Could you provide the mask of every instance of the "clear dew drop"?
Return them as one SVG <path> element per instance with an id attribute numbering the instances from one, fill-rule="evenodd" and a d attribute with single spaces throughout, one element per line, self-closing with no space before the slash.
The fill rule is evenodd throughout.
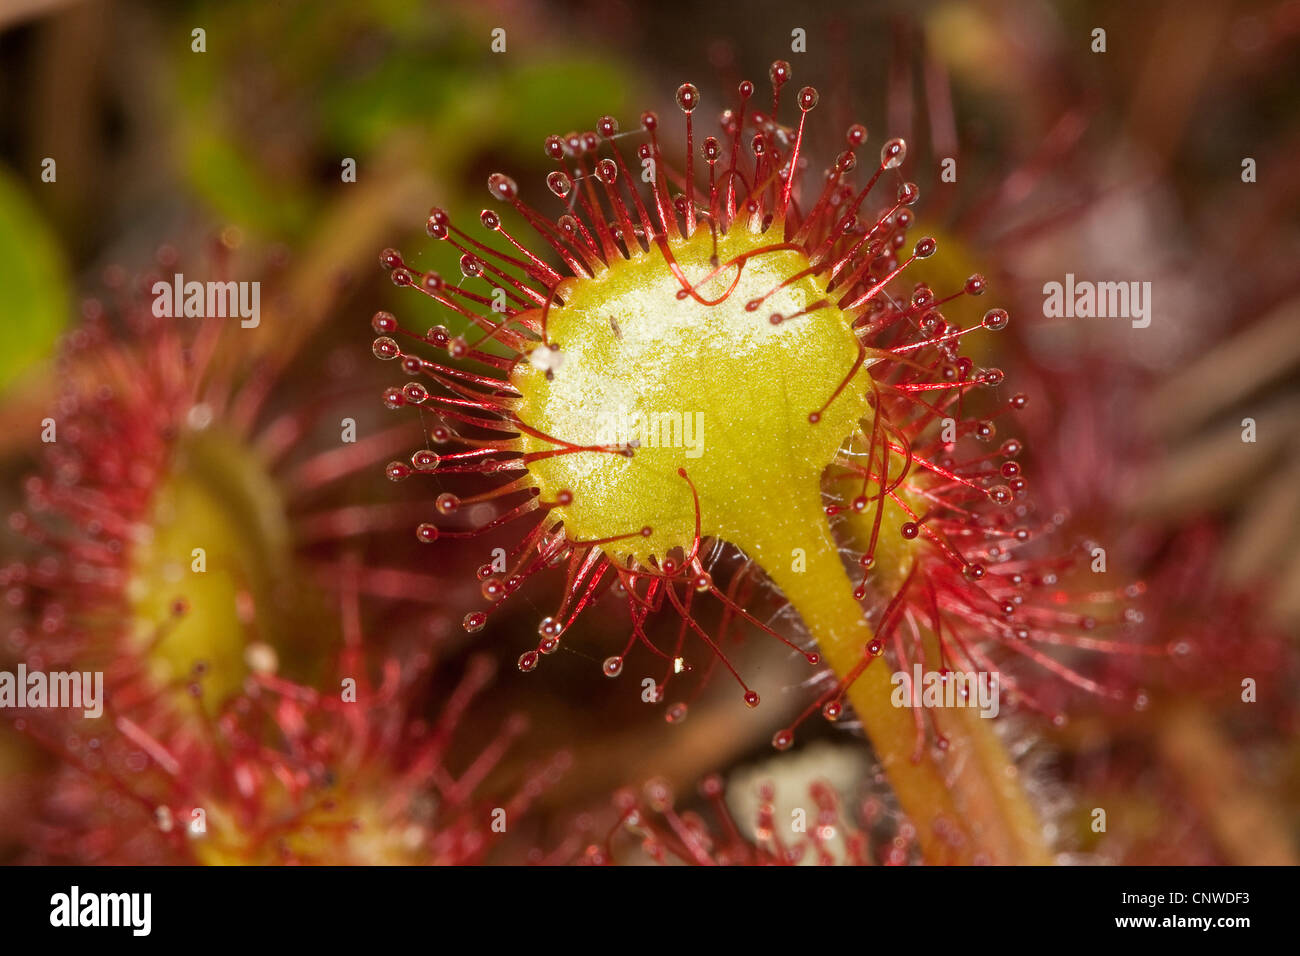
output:
<path id="1" fill-rule="evenodd" d="M 894 138 L 885 143 L 881 150 L 881 163 L 884 168 L 889 169 L 899 168 L 906 158 L 907 147 L 905 141 L 900 138 Z"/>
<path id="2" fill-rule="evenodd" d="M 488 180 L 489 192 L 496 198 L 507 201 L 512 200 L 517 196 L 518 188 L 514 180 L 502 173 L 493 173 Z"/>
<path id="3" fill-rule="evenodd" d="M 572 181 L 568 175 L 560 171 L 553 171 L 547 175 L 547 185 L 551 192 L 558 197 L 562 198 L 567 197 L 572 189 Z"/>
<path id="4" fill-rule="evenodd" d="M 699 104 L 699 93 L 697 88 L 691 83 L 685 83 L 680 86 L 676 93 L 676 102 L 683 112 L 690 114 Z"/>
<path id="5" fill-rule="evenodd" d="M 984 314 L 981 325 L 986 329 L 993 331 L 999 331 L 1006 328 L 1009 323 L 1009 315 L 1004 309 L 991 309 Z"/>

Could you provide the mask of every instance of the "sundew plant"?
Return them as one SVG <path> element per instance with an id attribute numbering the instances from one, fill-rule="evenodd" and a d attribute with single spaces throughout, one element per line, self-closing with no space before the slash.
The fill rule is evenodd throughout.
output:
<path id="1" fill-rule="evenodd" d="M 929 860 L 1039 862 L 1049 858 L 1040 825 L 990 718 L 999 711 L 990 694 L 1063 724 L 1036 696 L 1035 685 L 1050 677 L 1103 696 L 1122 696 L 1059 659 L 1058 651 L 1152 652 L 1115 634 L 1092 614 L 1058 588 L 1063 547 L 1039 541 L 1052 526 L 1033 512 L 1017 438 L 998 439 L 999 421 L 1027 404 L 998 368 L 980 367 L 961 350 L 968 334 L 997 334 L 1011 319 L 997 306 L 966 329 L 944 317 L 949 302 L 987 293 L 982 274 L 939 290 L 907 278 L 913 264 L 942 253 L 933 237 L 912 235 L 920 189 L 900 175 L 908 146 L 896 137 L 871 150 L 862 124 L 845 130 L 843 151 L 821 172 L 807 160 L 805 141 L 820 95 L 809 85 L 782 100 L 793 70 L 779 60 L 770 67 L 770 100 L 742 81 L 715 134 L 705 129 L 701 92 L 689 82 L 677 88 L 674 122 L 647 111 L 631 131 L 604 115 L 590 132 L 548 137 L 543 147 L 557 167 L 535 195 L 501 172 L 488 178 L 488 192 L 532 227 L 532 241 L 509 232 L 491 207 L 464 230 L 440 207 L 430 211 L 427 232 L 460 252 L 459 280 L 417 269 L 391 248 L 382 257 L 395 283 L 431 297 L 471 331 L 405 330 L 389 311 L 373 316 L 375 355 L 399 362 L 411 380 L 383 396 L 390 408 L 420 408 L 429 443 L 387 469 L 394 480 L 474 474 L 483 482 L 472 496 L 430 492 L 436 516 L 414 529 L 419 540 L 439 546 L 508 524 L 522 529 L 507 558 L 479 570 L 485 607 L 464 616 L 471 633 L 533 577 L 558 567 L 564 590 L 517 664 L 531 672 L 561 645 L 578 614 L 597 614 L 621 621 L 601 670 L 617 680 L 635 652 L 659 661 L 653 696 L 680 720 L 670 695 L 684 674 L 721 667 L 751 709 L 762 701 L 699 612 L 708 601 L 795 651 L 793 668 L 827 669 L 833 678 L 810 707 L 832 722 L 851 709 L 862 725 Z M 744 556 L 733 575 L 761 574 L 793 609 L 800 625 L 787 633 L 749 612 L 717 569 L 729 548 Z M 467 528 L 467 505 L 495 502 L 491 518 Z M 651 635 L 650 623 L 661 614 L 675 620 L 675 635 Z M 776 733 L 773 747 L 790 748 L 794 727 Z M 481 241 L 484 230 L 504 237 L 504 248 Z"/>

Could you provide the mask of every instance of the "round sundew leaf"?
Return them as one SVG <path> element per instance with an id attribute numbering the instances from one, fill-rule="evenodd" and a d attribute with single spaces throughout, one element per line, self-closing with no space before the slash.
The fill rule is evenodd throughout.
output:
<path id="1" fill-rule="evenodd" d="M 64 258 L 55 234 L 18 181 L 7 170 L 0 169 L 0 390 L 4 389 L 30 366 L 50 356 L 69 319 L 71 302 Z"/>
<path id="2" fill-rule="evenodd" d="M 702 229 L 690 240 L 673 244 L 674 263 L 697 284 L 687 296 L 658 246 L 591 279 L 576 280 L 548 316 L 548 343 L 535 348 L 511 376 L 521 395 L 519 419 L 539 435 L 525 433 L 524 449 L 541 455 L 556 449 L 559 438 L 571 451 L 536 459 L 529 469 L 545 501 L 556 501 L 567 491 L 573 500 L 557 508 L 574 540 L 612 540 L 605 550 L 642 561 L 692 544 L 697 510 L 691 488 L 698 494 L 701 533 L 737 544 L 758 560 L 803 541 L 802 527 L 822 527 L 820 479 L 867 410 L 863 380 L 867 373 L 851 323 L 833 303 L 819 277 L 803 275 L 808 259 L 772 235 L 735 229 L 718 239 L 718 274 L 708 279 L 712 246 L 709 232 Z"/>
<path id="3" fill-rule="evenodd" d="M 183 686 L 198 662 L 204 663 L 204 707 L 217 708 L 239 690 L 246 675 L 245 650 L 253 635 L 282 650 L 289 649 L 288 625 L 276 615 L 275 589 L 284 587 L 293 570 L 289 530 L 278 491 L 256 457 L 241 444 L 215 431 L 188 434 L 175 451 L 168 471 L 155 489 L 147 532 L 131 551 L 128 591 L 141 645 L 149 648 L 150 664 L 161 684 Z M 186 602 L 186 612 L 173 619 L 171 608 L 178 599 Z M 240 607 L 250 599 L 257 618 L 250 622 Z M 164 637 L 158 641 L 156 631 L 159 621 L 168 621 Z"/>

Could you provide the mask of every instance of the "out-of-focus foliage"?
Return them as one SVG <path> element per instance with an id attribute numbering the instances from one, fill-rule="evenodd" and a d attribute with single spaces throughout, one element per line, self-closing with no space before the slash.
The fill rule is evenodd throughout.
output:
<path id="1" fill-rule="evenodd" d="M 4 169 L 0 169 L 0 317 L 0 391 L 29 365 L 48 356 L 69 318 L 70 304 L 65 262 L 55 235 L 16 179 Z"/>
<path id="2" fill-rule="evenodd" d="M 177 60 L 176 146 L 186 180 L 220 217 L 281 240 L 301 236 L 313 223 L 312 211 L 330 179 L 337 182 L 343 158 L 356 159 L 359 179 L 368 174 L 367 161 L 402 135 L 415 136 L 429 170 L 451 180 L 480 152 L 536 162 L 544 136 L 569 130 L 575 116 L 591 117 L 623 108 L 628 99 L 628 72 L 597 56 L 533 42 L 518 28 L 508 38 L 509 56 L 491 53 L 491 23 L 462 10 L 400 0 L 365 5 L 332 2 L 269 4 L 248 2 L 200 5 L 194 13 L 207 32 L 207 53 L 182 52 Z"/>

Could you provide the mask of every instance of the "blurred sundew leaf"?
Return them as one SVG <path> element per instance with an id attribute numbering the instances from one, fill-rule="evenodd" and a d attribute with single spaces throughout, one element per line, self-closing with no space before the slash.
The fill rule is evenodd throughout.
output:
<path id="1" fill-rule="evenodd" d="M 19 182 L 8 170 L 0 168 L 0 392 L 29 367 L 50 356 L 69 319 L 72 306 L 66 263 L 57 237 Z"/>

